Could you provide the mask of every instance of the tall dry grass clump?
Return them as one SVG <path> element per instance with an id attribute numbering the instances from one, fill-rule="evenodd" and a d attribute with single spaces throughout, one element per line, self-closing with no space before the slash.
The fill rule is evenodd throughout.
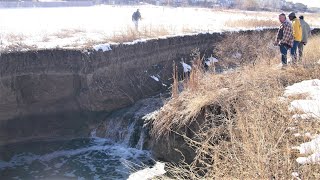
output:
<path id="1" fill-rule="evenodd" d="M 295 113 L 288 110 L 289 102 L 279 100 L 287 86 L 306 79 L 320 78 L 320 66 L 318 62 L 320 58 L 319 44 L 320 36 L 312 38 L 306 47 L 304 59 L 304 64 L 297 67 L 292 67 L 282 70 L 276 67 L 280 60 L 276 60 L 272 54 L 269 58 L 267 54 L 253 65 L 246 65 L 226 74 L 215 74 L 203 72 L 202 78 L 198 80 L 196 89 L 185 88 L 178 97 L 170 101 L 161 109 L 153 123 L 152 134 L 158 139 L 164 138 L 174 134 L 182 136 L 187 144 L 194 149 L 196 155 L 191 163 L 183 163 L 172 165 L 168 168 L 167 176 L 161 178 L 186 179 L 294 179 L 291 172 L 298 172 L 301 179 L 318 179 L 320 175 L 320 165 L 299 165 L 295 161 L 298 154 L 292 151 L 292 147 L 298 145 L 302 141 L 295 138 L 289 128 L 298 125 L 291 116 Z M 313 123 L 313 128 L 320 129 L 319 123 Z M 196 124 L 198 128 L 190 127 Z M 195 130 L 190 134 L 189 129 Z M 299 127 L 303 127 L 300 121 Z"/>
<path id="2" fill-rule="evenodd" d="M 242 19 L 240 20 L 234 20 L 226 21 L 224 25 L 226 26 L 224 27 L 239 28 L 250 28 L 267 27 L 278 27 L 279 25 L 279 21 L 278 23 L 277 19 L 273 20 L 266 20 L 248 19 Z"/>
<path id="3" fill-rule="evenodd" d="M 192 92 L 197 90 L 197 89 L 199 85 L 198 83 L 199 81 L 203 76 L 204 69 L 202 64 L 203 60 L 203 58 L 201 58 L 200 53 L 198 49 L 194 49 L 191 55 L 193 57 L 192 68 L 191 72 L 184 73 L 184 89 L 187 89 Z"/>
<path id="4" fill-rule="evenodd" d="M 170 31 L 170 28 L 162 26 L 158 26 L 147 25 L 140 27 L 139 26 L 139 31 L 134 28 L 129 26 L 124 30 L 120 32 L 116 33 L 111 37 L 106 38 L 106 41 L 111 42 L 123 43 L 124 42 L 131 42 L 135 40 L 147 38 L 156 38 L 161 36 L 172 35 L 172 31 Z"/>
<path id="5" fill-rule="evenodd" d="M 178 76 L 178 72 L 176 64 L 174 62 L 173 69 L 173 78 L 172 91 L 171 89 L 172 93 L 172 97 L 175 98 L 179 97 L 178 96 L 179 91 L 178 87 L 179 83 Z"/>

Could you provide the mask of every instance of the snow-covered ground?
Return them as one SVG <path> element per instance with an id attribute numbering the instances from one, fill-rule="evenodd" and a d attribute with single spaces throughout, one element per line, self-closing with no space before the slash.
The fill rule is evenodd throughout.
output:
<path id="1" fill-rule="evenodd" d="M 128 179 L 129 180 L 146 180 L 154 178 L 157 176 L 158 176 L 162 175 L 166 173 L 165 168 L 165 163 L 157 162 L 156 163 L 152 168 L 146 168 L 144 169 L 131 174 Z"/>
<path id="2" fill-rule="evenodd" d="M 314 79 L 312 80 L 308 80 L 300 82 L 286 88 L 284 96 L 289 97 L 291 96 L 302 95 L 300 99 L 292 101 L 290 107 L 291 110 L 298 110 L 299 114 L 294 115 L 294 119 L 300 120 L 311 119 L 320 120 L 320 79 Z M 300 144 L 298 147 L 293 148 L 296 149 L 304 156 L 296 158 L 296 161 L 300 164 L 320 163 L 320 135 L 312 135 L 309 133 L 305 133 L 304 137 L 305 136 L 311 139 L 311 141 Z M 299 134 L 295 134 L 295 136 L 302 136 Z"/>
<path id="3" fill-rule="evenodd" d="M 307 99 L 301 99 L 292 101 L 290 109 L 295 110 L 299 110 L 303 112 L 304 113 L 294 115 L 294 118 L 306 119 L 311 118 L 316 118 L 320 119 L 320 80 L 315 79 L 317 80 L 310 80 L 301 82 L 293 85 L 286 88 L 285 95 L 286 96 L 299 95 L 305 95 Z"/>
<path id="4" fill-rule="evenodd" d="M 133 30 L 134 26 L 131 20 L 131 14 L 139 7 L 143 19 L 139 26 L 139 32 L 156 33 L 151 36 L 172 35 L 177 35 L 202 32 L 218 32 L 228 30 L 235 30 L 244 29 L 244 27 L 232 28 L 225 27 L 225 23 L 232 20 L 244 20 L 248 19 L 267 20 L 272 20 L 277 19 L 277 13 L 237 11 L 228 10 L 222 11 L 200 8 L 175 8 L 154 6 L 150 5 L 134 6 L 118 6 L 100 5 L 102 6 L 82 7 L 54 8 L 48 8 L 0 9 L 0 48 L 13 47 L 24 45 L 27 47 L 40 48 L 71 47 L 79 47 L 97 42 L 109 42 L 116 41 L 114 37 L 125 34 L 129 31 Z"/>

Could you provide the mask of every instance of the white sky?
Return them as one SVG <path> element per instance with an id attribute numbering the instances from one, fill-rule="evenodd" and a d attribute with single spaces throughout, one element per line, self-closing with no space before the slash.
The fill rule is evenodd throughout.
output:
<path id="1" fill-rule="evenodd" d="M 302 3 L 308 6 L 309 7 L 319 7 L 320 9 L 320 0 L 287 0 L 288 2 L 301 3 Z"/>

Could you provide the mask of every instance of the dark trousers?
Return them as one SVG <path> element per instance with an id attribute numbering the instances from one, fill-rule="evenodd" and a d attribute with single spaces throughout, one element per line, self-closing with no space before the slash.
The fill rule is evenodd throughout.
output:
<path id="1" fill-rule="evenodd" d="M 288 50 L 290 47 L 286 44 L 281 44 L 280 47 L 281 57 L 282 65 L 287 65 L 287 54 Z"/>
<path id="2" fill-rule="evenodd" d="M 300 42 L 302 43 L 299 43 L 298 48 L 299 56 L 299 60 L 301 63 L 302 59 L 304 46 L 304 43 Z"/>
<path id="3" fill-rule="evenodd" d="M 293 64 L 296 64 L 297 60 L 297 51 L 298 45 L 301 43 L 298 41 L 294 41 L 293 46 L 291 49 L 291 53 L 292 61 Z"/>

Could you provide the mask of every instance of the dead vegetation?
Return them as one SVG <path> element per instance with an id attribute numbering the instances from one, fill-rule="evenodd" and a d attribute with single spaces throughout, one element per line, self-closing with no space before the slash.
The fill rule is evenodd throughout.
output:
<path id="1" fill-rule="evenodd" d="M 9 52 L 20 51 L 32 49 L 37 49 L 37 46 L 35 45 L 29 45 L 24 42 L 27 38 L 25 35 L 21 34 L 15 34 L 11 33 L 1 37 L 0 40 L 0 53 L 5 52 Z M 8 45 L 2 45 L 4 44 L 3 39 L 6 39 L 6 43 L 10 42 L 9 43 Z"/>
<path id="2" fill-rule="evenodd" d="M 280 12 L 278 12 L 250 11 L 242 11 L 228 10 L 224 10 L 227 12 L 232 13 L 234 17 L 235 16 L 239 15 L 240 16 L 245 14 L 246 18 L 244 18 L 236 20 L 231 20 L 227 21 L 224 23 L 225 27 L 234 28 L 248 28 L 269 27 L 278 27 L 280 24 L 278 20 L 278 14 L 279 16 Z M 298 12 L 297 17 L 303 15 L 306 22 L 312 27 L 318 27 L 320 26 L 319 22 L 320 14 L 318 13 L 299 13 Z M 257 17 L 257 19 L 253 19 L 250 17 Z"/>
<path id="3" fill-rule="evenodd" d="M 168 35 L 172 35 L 171 31 L 172 32 L 169 28 L 161 26 L 162 27 L 155 27 L 151 25 L 147 26 L 145 26 L 139 27 L 139 31 L 138 32 L 135 28 L 129 27 L 128 27 L 124 30 L 120 32 L 114 33 L 114 35 L 110 37 L 107 37 L 105 41 L 110 42 L 122 43 L 127 42 L 131 42 L 135 40 L 142 39 L 155 38 Z"/>
<path id="4" fill-rule="evenodd" d="M 278 51 L 278 47 L 273 46 L 274 37 L 275 35 L 275 30 L 274 32 L 264 33 L 257 32 L 253 32 L 249 35 L 239 33 L 235 33 L 227 34 L 228 38 L 226 38 L 216 46 L 214 53 L 217 58 L 221 60 L 224 65 L 235 66 L 242 65 L 250 63 L 253 64 L 263 61 L 269 64 L 277 59 Z"/>
<path id="5" fill-rule="evenodd" d="M 52 36 L 54 36 L 60 39 L 69 38 L 74 37 L 75 34 L 79 34 L 87 32 L 86 31 L 86 30 L 78 28 L 79 29 L 62 29 L 58 32 L 52 34 Z"/>
<path id="6" fill-rule="evenodd" d="M 279 21 L 278 23 L 277 19 L 271 20 L 264 20 L 246 19 L 243 19 L 239 20 L 235 20 L 227 21 L 225 24 L 226 27 L 235 28 L 250 28 L 267 27 L 278 27 L 279 25 Z"/>
<path id="7" fill-rule="evenodd" d="M 305 49 L 304 63 L 296 67 L 289 67 L 283 71 L 275 66 L 280 62 L 278 54 L 264 52 L 258 56 L 259 61 L 253 64 L 249 63 L 232 72 L 225 74 L 216 74 L 205 72 L 201 67 L 194 65 L 190 77 L 185 80 L 184 91 L 171 100 L 161 109 L 153 123 L 152 135 L 157 139 L 164 138 L 173 134 L 178 133 L 183 136 L 186 143 L 195 150 L 196 154 L 192 164 L 182 163 L 169 165 L 167 176 L 161 178 L 166 179 L 170 178 L 177 179 L 295 179 L 291 173 L 298 172 L 300 179 L 318 179 L 320 175 L 320 165 L 298 165 L 295 160 L 299 155 L 290 148 L 307 140 L 294 137 L 290 128 L 295 127 L 297 131 L 305 132 L 308 128 L 314 130 L 310 132 L 317 133 L 320 128 L 319 122 L 296 122 L 292 117 L 293 112 L 288 111 L 288 102 L 278 100 L 283 94 L 285 86 L 307 79 L 319 78 L 320 72 L 320 67 L 318 63 L 320 56 L 318 43 L 320 36 L 312 38 Z M 185 132 L 194 121 L 199 122 L 199 129 L 191 136 Z M 213 105 L 218 106 L 221 110 L 220 116 L 207 109 Z M 204 114 L 203 121 L 199 121 L 200 113 Z M 233 44 L 225 44 L 226 48 Z M 233 43 L 234 36 L 229 40 Z M 243 42 L 245 46 L 248 42 Z"/>

